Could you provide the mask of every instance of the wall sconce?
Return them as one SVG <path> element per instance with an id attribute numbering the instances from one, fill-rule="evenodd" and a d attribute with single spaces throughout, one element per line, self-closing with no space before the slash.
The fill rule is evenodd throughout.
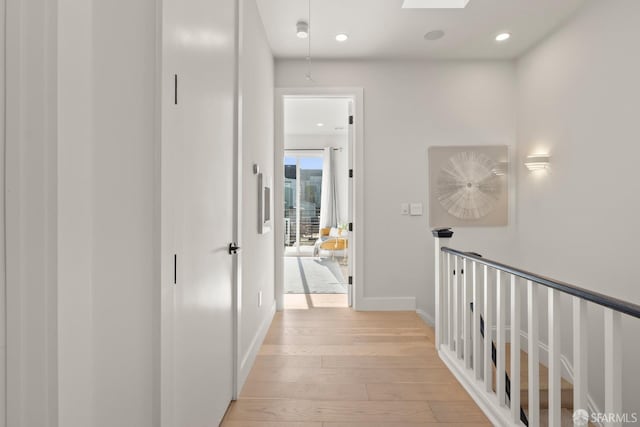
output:
<path id="1" fill-rule="evenodd" d="M 507 174 L 508 168 L 508 162 L 497 162 L 492 169 L 492 173 L 497 176 L 504 176 Z"/>
<path id="2" fill-rule="evenodd" d="M 530 171 L 534 171 L 545 170 L 549 169 L 550 165 L 550 156 L 545 154 L 538 154 L 532 155 L 527 157 L 524 164 L 528 169 Z"/>

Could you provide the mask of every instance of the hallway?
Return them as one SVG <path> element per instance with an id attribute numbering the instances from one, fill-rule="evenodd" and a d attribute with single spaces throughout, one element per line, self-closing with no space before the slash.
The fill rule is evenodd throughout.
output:
<path id="1" fill-rule="evenodd" d="M 315 308 L 306 310 L 287 310 L 277 313 L 238 401 L 233 402 L 222 425 L 228 427 L 288 426 L 339 427 L 348 426 L 409 427 L 446 425 L 467 426 L 490 425 L 488 420 L 442 362 L 435 351 L 433 329 L 425 325 L 415 312 L 357 312 L 344 308 Z"/>

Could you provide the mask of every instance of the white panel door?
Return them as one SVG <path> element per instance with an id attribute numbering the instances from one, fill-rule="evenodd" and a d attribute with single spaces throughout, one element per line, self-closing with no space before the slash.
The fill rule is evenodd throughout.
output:
<path id="1" fill-rule="evenodd" d="M 164 427 L 193 427 L 218 426 L 232 397 L 233 387 L 233 368 L 232 258 L 227 249 L 233 235 L 233 210 L 235 74 L 235 0 L 163 0 L 162 131 L 162 259 L 162 422 Z M 174 272 L 174 254 L 177 268 Z"/>
<path id="2" fill-rule="evenodd" d="M 354 178 L 353 180 L 354 166 L 354 126 L 352 118 L 354 118 L 354 100 L 348 99 L 348 112 L 349 118 L 347 148 L 347 166 L 350 171 L 347 189 L 348 193 L 347 197 L 348 203 L 348 222 L 352 223 L 354 219 Z M 348 306 L 353 308 L 353 302 L 355 297 L 354 293 L 353 278 L 355 274 L 354 264 L 355 260 L 354 255 L 354 244 L 355 242 L 353 230 L 348 234 L 348 276 L 352 278 L 348 286 Z"/>

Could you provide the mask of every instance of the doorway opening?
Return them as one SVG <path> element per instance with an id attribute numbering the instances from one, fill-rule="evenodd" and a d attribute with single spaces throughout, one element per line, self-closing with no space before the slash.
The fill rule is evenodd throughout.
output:
<path id="1" fill-rule="evenodd" d="M 353 101 L 349 98 L 315 97 L 285 97 L 283 104 L 284 133 L 283 178 L 282 184 L 284 203 L 282 214 L 284 221 L 283 264 L 283 279 L 284 309 L 302 309 L 320 307 L 348 307 L 350 303 L 351 262 L 350 247 L 351 198 L 352 194 L 350 182 L 351 146 L 350 113 Z"/>

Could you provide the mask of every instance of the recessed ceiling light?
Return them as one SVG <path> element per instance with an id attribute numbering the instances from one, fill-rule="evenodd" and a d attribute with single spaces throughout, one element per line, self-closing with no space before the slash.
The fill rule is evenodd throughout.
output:
<path id="1" fill-rule="evenodd" d="M 465 8 L 468 4 L 470 0 L 404 0 L 402 8 L 411 9 L 421 9 L 425 8 L 430 9 L 458 9 Z"/>
<path id="2" fill-rule="evenodd" d="M 445 36 L 445 32 L 442 30 L 435 30 L 433 31 L 427 32 L 424 36 L 424 40 L 434 41 L 438 40 Z"/>
<path id="3" fill-rule="evenodd" d="M 317 123 L 316 126 L 321 127 L 325 126 L 324 125 L 324 123 Z"/>
<path id="4" fill-rule="evenodd" d="M 308 38 L 309 33 L 308 32 L 308 23 L 303 21 L 299 21 L 296 25 L 297 30 L 296 34 L 298 38 L 304 39 Z"/>
<path id="5" fill-rule="evenodd" d="M 344 42 L 348 40 L 348 35 L 343 33 L 339 34 L 337 34 L 335 38 L 337 42 Z"/>
<path id="6" fill-rule="evenodd" d="M 507 32 L 505 32 L 497 35 L 495 38 L 496 41 L 501 42 L 508 40 L 511 36 L 511 34 Z"/>

